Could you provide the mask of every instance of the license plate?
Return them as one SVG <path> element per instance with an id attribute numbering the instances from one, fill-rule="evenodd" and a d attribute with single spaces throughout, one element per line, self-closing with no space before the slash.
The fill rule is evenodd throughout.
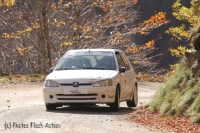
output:
<path id="1" fill-rule="evenodd" d="M 88 91 L 85 89 L 64 89 L 64 94 L 88 94 Z"/>

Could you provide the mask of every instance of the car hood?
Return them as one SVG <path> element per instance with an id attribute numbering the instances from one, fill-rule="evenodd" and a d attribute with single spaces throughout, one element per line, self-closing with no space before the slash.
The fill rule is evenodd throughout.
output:
<path id="1" fill-rule="evenodd" d="M 90 80 L 98 80 L 110 78 L 114 77 L 119 72 L 115 70 L 64 70 L 62 71 L 54 71 L 50 74 L 47 76 L 46 80 L 54 80 L 56 81 L 61 80 L 59 81 L 66 80 L 64 81 L 68 80 L 72 80 L 76 79 L 77 80 L 81 79 Z"/>

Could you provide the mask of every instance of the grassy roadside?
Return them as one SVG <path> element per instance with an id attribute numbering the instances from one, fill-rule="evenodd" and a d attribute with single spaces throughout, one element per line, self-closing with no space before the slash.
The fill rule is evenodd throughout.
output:
<path id="1" fill-rule="evenodd" d="M 47 75 L 37 74 L 32 74 L 28 75 L 16 75 L 6 76 L 0 77 L 0 83 L 15 83 L 30 82 L 43 82 L 45 80 L 46 76 Z"/>
<path id="2" fill-rule="evenodd" d="M 149 109 L 153 112 L 159 112 L 161 115 L 178 116 L 182 115 L 190 119 L 192 123 L 200 123 L 200 84 L 199 80 L 195 79 L 187 66 L 185 66 L 184 62 L 180 62 L 178 67 L 177 68 L 176 73 L 168 77 L 166 81 L 162 87 L 158 90 L 151 103 L 150 104 Z"/>
<path id="3" fill-rule="evenodd" d="M 149 107 L 141 107 L 135 111 L 130 114 L 128 119 L 135 122 L 146 126 L 152 129 L 157 129 L 165 131 L 180 133 L 200 133 L 200 80 L 193 77 L 190 69 L 185 65 L 184 61 L 181 61 L 176 69 L 175 73 L 167 77 L 162 86 L 159 88 L 154 97 L 148 106 Z"/>

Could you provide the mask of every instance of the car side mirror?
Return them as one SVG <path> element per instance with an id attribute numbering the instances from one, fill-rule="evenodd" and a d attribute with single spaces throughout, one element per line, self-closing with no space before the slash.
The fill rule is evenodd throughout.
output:
<path id="1" fill-rule="evenodd" d="M 49 71 L 49 73 L 52 73 L 54 69 L 54 67 L 52 67 Z"/>
<path id="2" fill-rule="evenodd" d="M 126 68 L 124 67 L 120 67 L 119 70 L 120 73 L 124 73 L 126 70 Z"/>

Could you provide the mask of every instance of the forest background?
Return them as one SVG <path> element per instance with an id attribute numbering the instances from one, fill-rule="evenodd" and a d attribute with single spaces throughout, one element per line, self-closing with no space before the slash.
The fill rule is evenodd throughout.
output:
<path id="1" fill-rule="evenodd" d="M 22 0 L 8 0 L 6 1 L 1 1 L 0 13 L 1 23 L 0 32 L 1 36 L 0 51 L 0 59 L 1 63 L 0 68 L 0 75 L 8 75 L 38 73 L 43 74 L 48 73 L 48 70 L 57 63 L 61 56 L 69 49 L 82 48 L 116 48 L 125 51 L 137 73 L 145 73 L 164 74 L 170 69 L 170 65 L 177 62 L 178 58 L 172 56 L 169 50 L 171 48 L 176 48 L 181 45 L 182 46 L 190 47 L 188 40 L 181 39 L 180 40 L 165 32 L 171 27 L 176 27 L 185 24 L 186 29 L 190 27 L 189 23 L 177 20 L 172 14 L 172 5 L 177 1 L 173 0 L 152 0 L 152 2 L 148 2 L 145 0 L 137 0 L 125 1 L 123 4 L 121 0 L 105 1 L 95 1 L 85 0 L 81 1 L 69 0 L 64 1 L 62 0 L 34 0 L 36 1 L 30 0 L 26 1 Z M 189 0 L 181 0 L 181 4 L 189 8 L 191 4 Z"/>

